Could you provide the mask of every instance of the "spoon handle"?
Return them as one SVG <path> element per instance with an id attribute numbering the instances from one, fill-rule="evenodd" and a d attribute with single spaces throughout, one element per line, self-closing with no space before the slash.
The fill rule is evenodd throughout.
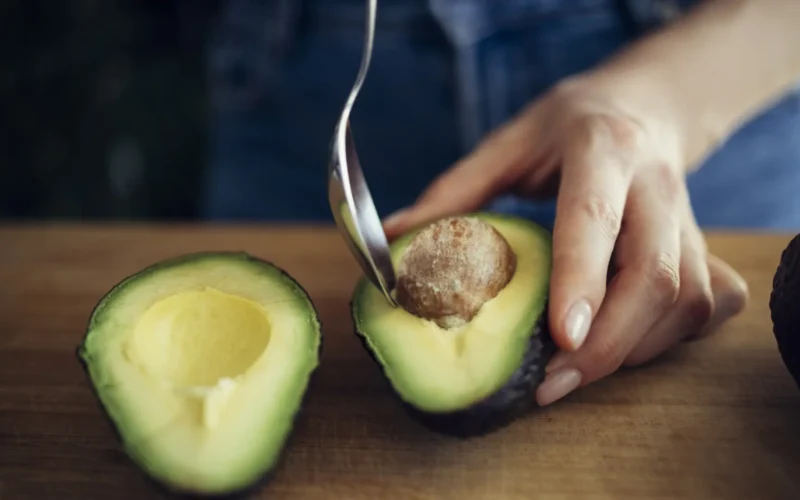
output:
<path id="1" fill-rule="evenodd" d="M 377 0 L 367 0 L 367 5 L 364 47 L 359 70 L 355 81 L 344 107 L 340 120 L 340 127 L 344 128 L 344 122 L 349 120 L 349 116 L 357 96 L 365 80 L 371 60 L 374 42 L 375 23 L 377 6 Z"/>

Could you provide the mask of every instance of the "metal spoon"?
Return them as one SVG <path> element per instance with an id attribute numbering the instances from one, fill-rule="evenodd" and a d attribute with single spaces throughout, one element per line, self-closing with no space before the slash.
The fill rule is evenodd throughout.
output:
<path id="1" fill-rule="evenodd" d="M 338 121 L 330 147 L 329 178 L 329 202 L 337 225 L 349 248 L 358 261 L 369 280 L 380 289 L 392 306 L 397 305 L 391 293 L 395 286 L 395 274 L 389 251 L 388 243 L 379 217 L 362 172 L 349 123 L 349 116 L 356 98 L 364 81 L 369 65 L 373 46 L 377 0 L 367 0 L 365 45 L 358 75 Z"/>

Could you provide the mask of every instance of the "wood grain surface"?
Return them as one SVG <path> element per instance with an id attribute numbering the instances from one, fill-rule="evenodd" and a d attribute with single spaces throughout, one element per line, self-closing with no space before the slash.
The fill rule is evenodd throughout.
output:
<path id="1" fill-rule="evenodd" d="M 711 338 L 684 346 L 650 366 L 620 372 L 487 437 L 466 441 L 434 435 L 411 421 L 388 394 L 375 367 L 352 334 L 347 301 L 359 272 L 337 235 L 329 228 L 174 226 L 72 226 L 0 227 L 0 500 L 29 499 L 160 498 L 164 495 L 139 473 L 121 451 L 74 355 L 93 304 L 118 280 L 157 260 L 191 251 L 222 249 L 245 250 L 280 264 L 307 288 L 320 312 L 326 341 L 321 368 L 290 448 L 275 479 L 256 494 L 264 498 L 333 499 L 667 499 L 800 499 L 800 394 L 779 358 L 769 319 L 768 298 L 778 258 L 789 235 L 709 235 L 710 249 L 733 264 L 748 280 L 753 297 L 746 311 Z"/>

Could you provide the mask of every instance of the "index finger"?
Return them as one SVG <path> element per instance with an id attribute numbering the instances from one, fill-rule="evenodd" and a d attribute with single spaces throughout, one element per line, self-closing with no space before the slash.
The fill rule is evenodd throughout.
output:
<path id="1" fill-rule="evenodd" d="M 621 225 L 630 182 L 627 167 L 618 153 L 598 148 L 590 141 L 581 141 L 565 151 L 553 233 L 553 265 L 551 281 L 549 313 L 553 340 L 564 350 L 575 351 L 581 346 L 589 330 L 592 320 L 605 296 L 608 268 Z"/>

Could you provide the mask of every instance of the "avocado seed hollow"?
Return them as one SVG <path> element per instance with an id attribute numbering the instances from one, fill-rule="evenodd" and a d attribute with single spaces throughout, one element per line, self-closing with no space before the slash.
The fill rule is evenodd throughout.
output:
<path id="1" fill-rule="evenodd" d="M 434 322 L 443 329 L 456 328 L 470 322 L 485 303 L 496 296 L 510 281 L 516 269 L 516 256 L 505 238 L 491 225 L 475 217 L 462 216 L 441 219 L 420 230 L 411 240 L 398 266 L 398 276 L 396 290 L 396 300 L 409 313 Z"/>

